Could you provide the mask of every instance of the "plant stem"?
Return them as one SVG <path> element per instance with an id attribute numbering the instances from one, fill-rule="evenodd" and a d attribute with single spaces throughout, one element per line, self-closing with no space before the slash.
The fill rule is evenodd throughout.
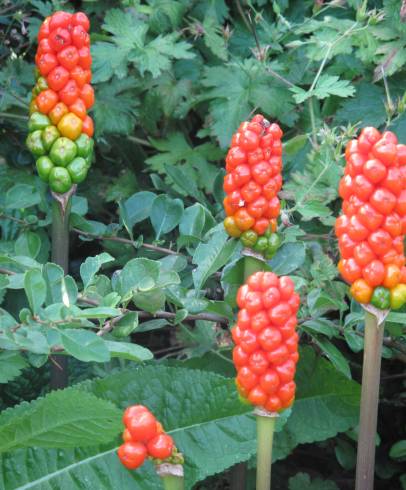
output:
<path id="1" fill-rule="evenodd" d="M 71 204 L 71 197 L 75 190 L 73 187 L 73 190 L 61 196 L 53 194 L 52 211 L 52 261 L 63 269 L 65 275 L 68 273 L 69 257 L 69 220 Z M 59 356 L 57 363 L 51 362 L 51 378 L 50 383 L 51 389 L 58 389 L 65 388 L 68 384 L 68 356 Z"/>
<path id="2" fill-rule="evenodd" d="M 271 476 L 272 454 L 273 439 L 276 417 L 274 416 L 263 416 L 256 412 L 257 428 L 257 467 L 256 490 L 270 490 L 271 486 Z"/>
<path id="3" fill-rule="evenodd" d="M 165 490 L 184 490 L 184 473 L 183 464 L 163 463 L 156 466 L 156 473 L 160 476 Z"/>
<path id="4" fill-rule="evenodd" d="M 360 412 L 360 420 L 358 442 L 356 477 L 356 490 L 372 490 L 374 485 L 375 442 L 375 438 L 377 426 L 377 418 L 379 399 L 379 389 L 382 345 L 383 343 L 384 323 L 379 325 L 375 315 L 365 310 L 364 354 Z"/>
<path id="5" fill-rule="evenodd" d="M 168 475 L 161 477 L 164 489 L 167 490 L 184 490 L 184 479 L 185 478 L 172 475 Z"/>

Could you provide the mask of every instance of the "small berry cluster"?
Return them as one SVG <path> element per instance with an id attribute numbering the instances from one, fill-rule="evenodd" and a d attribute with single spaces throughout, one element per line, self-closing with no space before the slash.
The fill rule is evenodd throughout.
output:
<path id="1" fill-rule="evenodd" d="M 370 303 L 380 309 L 399 308 L 406 302 L 406 272 L 403 239 L 406 229 L 406 145 L 400 145 L 395 134 L 388 131 L 382 134 L 372 126 L 362 129 L 359 137 L 349 142 L 345 151 L 346 165 L 339 187 L 339 193 L 343 201 L 342 208 L 343 214 L 337 218 L 335 227 L 341 258 L 338 267 L 342 276 L 351 286 L 351 293 L 355 300 L 363 304 Z"/>
<path id="2" fill-rule="evenodd" d="M 52 190 L 58 193 L 67 192 L 73 184 L 82 182 L 85 178 L 91 163 L 93 146 L 93 121 L 87 112 L 94 105 L 94 91 L 90 84 L 92 59 L 90 53 L 89 20 L 85 14 L 80 12 L 74 14 L 59 11 L 44 20 L 38 34 L 38 47 L 35 59 L 37 67 L 36 84 L 32 92 L 32 100 L 30 104 L 29 134 L 27 140 L 27 146 L 36 159 L 36 166 L 40 178 L 49 183 Z"/>
<path id="3" fill-rule="evenodd" d="M 297 323 L 297 314 L 300 302 L 299 294 L 295 293 L 293 281 L 287 276 L 279 277 L 271 272 L 256 272 L 249 277 L 245 284 L 240 287 L 237 296 L 237 302 L 239 309 L 236 326 L 232 330 L 232 336 L 236 345 L 233 351 L 233 359 L 237 372 L 236 384 L 241 396 L 253 404 L 262 407 L 271 412 L 278 412 L 290 406 L 294 400 L 296 386 L 294 380 L 294 376 L 298 359 L 298 335 L 295 330 Z"/>
<path id="4" fill-rule="evenodd" d="M 177 452 L 172 437 L 166 434 L 162 426 L 156 419 L 152 413 L 143 405 L 133 405 L 126 409 L 123 416 L 123 422 L 126 427 L 123 433 L 124 444 L 119 447 L 118 451 L 118 455 L 123 465 L 129 469 L 135 469 L 142 465 L 147 457 L 153 458 L 157 464 L 164 460 L 173 463 L 182 463 L 183 461 L 181 454 Z"/>
<path id="5" fill-rule="evenodd" d="M 262 254 L 267 258 L 271 258 L 276 251 L 280 244 L 280 237 L 276 234 L 277 224 L 277 218 L 280 212 L 280 203 L 277 195 L 282 185 L 282 145 L 281 141 L 282 131 L 276 123 L 272 124 L 261 115 L 255 115 L 250 122 L 243 122 L 233 136 L 231 145 L 226 158 L 226 174 L 223 187 L 227 195 L 223 202 L 226 215 L 224 226 L 228 234 L 233 237 L 240 238 L 243 244 Z"/>

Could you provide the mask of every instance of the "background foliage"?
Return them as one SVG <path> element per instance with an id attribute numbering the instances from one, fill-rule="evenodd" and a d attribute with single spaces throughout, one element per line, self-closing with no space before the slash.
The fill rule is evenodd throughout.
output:
<path id="1" fill-rule="evenodd" d="M 235 313 L 235 292 L 244 275 L 239 243 L 228 239 L 222 228 L 222 181 L 224 156 L 231 137 L 241 121 L 258 111 L 280 122 L 284 129 L 284 180 L 281 234 L 284 243 L 269 265 L 279 274 L 291 274 L 303 299 L 300 311 L 301 358 L 298 368 L 298 389 L 296 405 L 280 418 L 276 440 L 275 488 L 330 490 L 353 488 L 363 337 L 362 312 L 349 298 L 336 270 L 337 249 L 332 226 L 340 207 L 336 188 L 343 169 L 343 147 L 360 126 L 371 125 L 394 130 L 402 141 L 406 128 L 404 79 L 406 58 L 401 0 L 363 1 L 260 0 L 228 2 L 221 0 L 77 1 L 4 0 L 0 8 L 0 368 L 0 450 L 0 489 L 159 488 L 159 483 L 148 465 L 138 473 L 126 471 L 115 456 L 121 428 L 120 412 L 128 403 L 143 402 L 155 411 L 186 455 L 188 485 L 198 488 L 228 488 L 228 468 L 255 455 L 255 432 L 250 410 L 237 399 L 232 379 L 229 330 Z M 33 162 L 25 147 L 27 108 L 32 85 L 36 34 L 43 17 L 60 8 L 85 10 L 92 22 L 93 83 L 95 87 L 96 159 L 90 175 L 73 200 L 70 276 L 50 261 L 50 193 L 33 173 Z M 381 400 L 377 444 L 377 488 L 406 488 L 406 474 L 400 469 L 406 455 L 404 429 L 404 364 L 406 360 L 405 312 L 389 315 L 384 343 Z M 55 363 L 61 353 L 70 355 L 71 388 L 48 395 L 48 359 L 52 353 Z"/>

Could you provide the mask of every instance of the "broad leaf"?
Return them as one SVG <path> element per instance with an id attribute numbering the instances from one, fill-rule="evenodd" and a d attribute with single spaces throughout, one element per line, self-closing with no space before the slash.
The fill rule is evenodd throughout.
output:
<path id="1" fill-rule="evenodd" d="M 60 332 L 62 344 L 67 353 L 80 360 L 86 362 L 94 361 L 97 362 L 106 362 L 110 360 L 110 353 L 102 338 L 96 335 L 95 333 L 81 329 L 65 329 Z"/>
<path id="2" fill-rule="evenodd" d="M 67 389 L 62 391 L 55 391 L 48 395 L 29 404 L 25 403 L 15 409 L 9 409 L 4 417 L 0 417 L 0 453 L 23 447 L 74 447 L 90 445 L 111 441 L 121 429 L 121 413 L 111 402 L 98 398 L 92 394 L 73 389 Z"/>
<path id="3" fill-rule="evenodd" d="M 197 265 L 197 267 L 193 272 L 193 279 L 196 290 L 200 290 L 208 278 L 226 264 L 231 257 L 240 245 L 238 241 L 234 240 L 230 240 L 222 225 L 219 225 L 211 235 L 208 242 L 199 244 L 193 256 L 193 263 Z"/>
<path id="4" fill-rule="evenodd" d="M 102 266 L 104 264 L 115 260 L 110 254 L 104 252 L 104 253 L 98 255 L 93 257 L 88 257 L 85 262 L 81 264 L 80 269 L 80 273 L 83 283 L 84 290 L 91 284 L 91 283 L 95 276 Z"/>
<path id="5" fill-rule="evenodd" d="M 183 202 L 179 199 L 170 199 L 167 195 L 163 194 L 156 197 L 152 205 L 150 215 L 151 222 L 156 234 L 156 238 L 159 239 L 161 235 L 169 232 L 175 228 L 179 223 L 183 214 Z"/>

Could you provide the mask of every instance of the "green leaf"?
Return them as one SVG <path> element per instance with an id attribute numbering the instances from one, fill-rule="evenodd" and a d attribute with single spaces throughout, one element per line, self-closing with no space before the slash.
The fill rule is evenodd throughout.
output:
<path id="1" fill-rule="evenodd" d="M 5 208 L 9 209 L 13 209 L 28 208 L 36 205 L 41 202 L 41 198 L 39 193 L 37 189 L 33 186 L 25 184 L 16 184 L 8 190 L 6 195 L 4 204 Z"/>
<path id="2" fill-rule="evenodd" d="M 179 230 L 182 235 L 191 236 L 200 239 L 204 228 L 206 212 L 204 207 L 200 203 L 195 203 L 195 204 L 185 209 L 185 210 L 179 225 Z"/>
<path id="3" fill-rule="evenodd" d="M 240 403 L 233 380 L 209 372 L 160 366 L 149 366 L 145 368 L 126 370 L 99 380 L 85 383 L 76 388 L 92 393 L 92 398 L 113 401 L 122 410 L 130 404 L 141 402 L 150 408 L 174 439 L 178 448 L 188 454 L 185 465 L 186 488 L 192 488 L 195 482 L 215 473 L 220 472 L 238 462 L 247 460 L 255 451 L 255 422 L 253 417 L 245 414 L 252 409 Z M 121 464 L 116 455 L 117 443 L 96 451 L 92 449 L 74 452 L 58 450 L 59 457 L 56 461 L 50 452 L 38 449 L 29 453 L 37 464 L 25 466 L 26 472 L 7 471 L 3 478 L 8 482 L 5 490 L 22 486 L 35 490 L 40 490 L 43 484 L 71 490 L 84 490 L 83 482 L 100 490 L 114 489 L 119 481 L 121 490 L 130 490 L 136 488 L 144 490 L 157 490 L 161 488 L 152 465 L 147 463 L 139 471 L 128 471 Z M 83 411 L 79 396 L 75 407 L 69 407 L 69 416 L 76 417 Z M 27 452 L 13 452 L 13 462 L 28 456 Z M 14 467 L 6 464 L 7 454 L 1 467 L 8 468 Z M 104 409 L 95 408 L 100 417 Z M 209 395 L 211 402 L 205 403 Z M 84 435 L 92 434 L 89 429 Z M 206 451 L 209 443 L 211 451 Z"/>
<path id="4" fill-rule="evenodd" d="M 284 275 L 289 274 L 293 272 L 299 268 L 304 264 L 306 255 L 305 250 L 305 245 L 299 242 L 293 243 L 289 242 L 282 245 L 278 250 L 273 258 L 268 262 L 273 272 L 279 275 Z"/>
<path id="5" fill-rule="evenodd" d="M 225 61 L 228 59 L 228 55 L 226 43 L 222 30 L 222 25 L 217 22 L 215 18 L 211 15 L 206 15 L 203 23 L 204 35 L 204 41 L 206 45 L 212 52 L 215 55 L 222 60 Z"/>
<path id="6" fill-rule="evenodd" d="M 340 108 L 335 115 L 335 124 L 343 123 L 345 124 L 352 123 L 359 123 L 363 126 L 373 126 L 378 127 L 386 120 L 386 113 L 384 104 L 385 96 L 384 90 L 379 86 L 362 82 L 356 86 L 357 90 L 354 98 L 344 101 Z"/>
<path id="7" fill-rule="evenodd" d="M 300 350 L 300 356 L 295 379 L 297 385 L 296 400 L 293 406 L 291 415 L 281 433 L 276 434 L 275 448 L 278 453 L 278 458 L 288 455 L 297 444 L 311 443 L 317 441 L 321 441 L 354 427 L 358 424 L 359 414 L 360 386 L 355 382 L 348 379 L 342 374 L 327 360 L 316 356 L 313 349 L 306 347 Z"/>
<path id="8" fill-rule="evenodd" d="M 139 345 L 125 342 L 105 341 L 105 345 L 106 345 L 110 353 L 111 357 L 116 357 L 138 362 L 146 361 L 153 359 L 153 355 L 151 351 Z"/>
<path id="9" fill-rule="evenodd" d="M 151 209 L 150 216 L 151 222 L 156 234 L 156 238 L 159 239 L 161 235 L 169 232 L 175 228 L 179 223 L 183 214 L 183 202 L 179 199 L 172 199 L 165 194 L 161 194 L 154 199 Z"/>
<path id="10" fill-rule="evenodd" d="M 240 245 L 238 241 L 234 240 L 229 240 L 222 224 L 214 229 L 207 243 L 200 243 L 196 249 L 193 258 L 193 263 L 197 265 L 197 267 L 193 272 L 193 280 L 196 290 L 200 290 L 209 277 L 216 272 L 227 263 L 230 258 L 235 252 Z"/>
<path id="11" fill-rule="evenodd" d="M 8 351 L 4 351 L 0 353 L 0 383 L 7 383 L 15 378 L 20 375 L 22 370 L 29 365 L 19 352 Z"/>
<path id="12" fill-rule="evenodd" d="M 157 196 L 153 193 L 148 191 L 142 191 L 134 194 L 125 201 L 122 205 L 124 207 L 126 215 L 126 226 L 131 230 L 134 226 L 136 224 L 146 219 L 150 214 L 152 205 L 154 200 Z"/>
<path id="13" fill-rule="evenodd" d="M 114 337 L 119 338 L 127 337 L 137 328 L 139 323 L 138 312 L 133 312 L 126 313 L 117 323 L 116 321 L 115 326 L 113 332 Z"/>
<path id="14" fill-rule="evenodd" d="M 117 308 L 107 307 L 102 306 L 98 307 L 93 307 L 84 309 L 79 312 L 75 315 L 79 318 L 86 318 L 103 319 L 111 317 L 119 316 L 121 314 L 121 310 Z"/>
<path id="15" fill-rule="evenodd" d="M 26 350 L 35 354 L 43 354 L 48 355 L 50 352 L 50 347 L 46 337 L 41 331 L 35 330 L 31 327 L 25 327 L 18 329 L 14 336 L 14 339 L 17 345 L 22 349 Z"/>
<path id="16" fill-rule="evenodd" d="M 74 357 L 84 362 L 88 362 L 92 361 L 97 362 L 106 362 L 110 360 L 110 353 L 102 338 L 98 336 L 93 332 L 81 329 L 66 329 L 60 331 L 62 345 L 66 351 L 68 353 Z"/>
<path id="17" fill-rule="evenodd" d="M 216 66 L 210 66 L 206 68 L 203 84 L 207 89 L 201 99 L 210 100 L 210 113 L 213 120 L 211 127 L 212 131 L 219 140 L 221 147 L 225 148 L 229 145 L 233 134 L 242 121 L 246 120 L 252 111 L 253 107 L 257 107 L 259 112 L 264 112 L 291 126 L 298 116 L 294 112 L 293 98 L 289 90 L 266 71 L 264 64 L 254 59 L 250 59 L 242 63 L 240 61 Z"/>
<path id="18" fill-rule="evenodd" d="M 338 371 L 345 375 L 349 379 L 351 379 L 351 373 L 348 361 L 343 355 L 337 348 L 336 346 L 324 338 L 318 337 L 313 337 L 313 339 L 332 363 Z"/>
<path id="19" fill-rule="evenodd" d="M 392 445 L 389 452 L 389 456 L 393 459 L 402 459 L 406 457 L 406 439 L 398 441 L 396 443 Z"/>
<path id="20" fill-rule="evenodd" d="M 16 255 L 25 255 L 35 259 L 38 255 L 40 251 L 41 247 L 41 239 L 38 234 L 30 231 L 26 231 L 21 233 L 15 243 L 14 251 Z"/>
<path id="21" fill-rule="evenodd" d="M 124 298 L 129 298 L 132 296 L 133 292 L 138 290 L 145 291 L 152 289 L 156 286 L 159 278 L 160 271 L 160 267 L 158 262 L 149 259 L 141 258 L 137 258 L 129 261 L 122 270 L 119 275 L 116 283 L 114 287 L 117 292 Z"/>
<path id="22" fill-rule="evenodd" d="M 340 490 L 337 486 L 333 481 L 329 480 L 323 480 L 318 478 L 311 480 L 309 475 L 305 473 L 298 473 L 293 477 L 289 478 L 289 490 Z"/>
<path id="23" fill-rule="evenodd" d="M 131 92 L 137 82 L 133 77 L 129 77 L 124 80 L 120 80 L 114 79 L 109 83 L 104 84 L 97 89 L 94 112 L 96 135 L 104 133 L 108 133 L 127 134 L 131 132 L 136 122 L 137 114 L 138 101 Z"/>
<path id="24" fill-rule="evenodd" d="M 95 276 L 101 268 L 103 264 L 114 261 L 114 257 L 107 253 L 103 252 L 103 253 L 93 257 L 88 257 L 85 262 L 81 264 L 80 269 L 80 273 L 83 283 L 84 290 L 92 283 Z"/>
<path id="25" fill-rule="evenodd" d="M 35 446 L 52 448 L 75 447 L 110 442 L 120 430 L 122 424 L 121 419 L 122 413 L 109 401 L 98 398 L 92 394 L 70 388 L 62 391 L 55 391 L 43 398 L 34 401 L 29 404 L 25 403 L 15 409 L 8 410 L 6 422 L 0 424 L 0 452 L 7 452 L 19 448 Z"/>
<path id="26" fill-rule="evenodd" d="M 47 292 L 46 283 L 40 271 L 35 269 L 26 272 L 24 278 L 24 287 L 31 309 L 34 314 L 37 314 L 39 310 L 45 301 Z"/>
<path id="27" fill-rule="evenodd" d="M 294 96 L 296 103 L 301 103 L 313 96 L 319 99 L 323 99 L 332 95 L 345 98 L 353 96 L 355 92 L 355 88 L 346 80 L 340 80 L 338 76 L 325 75 L 321 75 L 316 85 L 313 90 L 304 91 L 304 90 L 298 87 L 294 87 L 290 89 L 295 95 Z"/>
<path id="28" fill-rule="evenodd" d="M 302 215 L 304 221 L 309 221 L 314 218 L 319 218 L 331 216 L 331 212 L 330 208 L 320 202 L 314 201 L 308 201 L 298 208 L 298 212 Z"/>

